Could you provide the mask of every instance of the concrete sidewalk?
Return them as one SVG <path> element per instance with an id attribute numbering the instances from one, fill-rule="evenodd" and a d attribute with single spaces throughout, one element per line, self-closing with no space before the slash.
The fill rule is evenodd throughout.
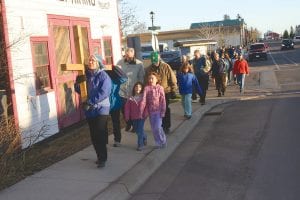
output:
<path id="1" fill-rule="evenodd" d="M 137 137 L 135 133 L 130 133 L 122 130 L 122 147 L 112 147 L 114 137 L 110 134 L 108 149 L 108 160 L 105 168 L 98 169 L 95 164 L 96 156 L 93 147 L 91 146 L 35 174 L 0 192 L 0 199 L 11 200 L 66 200 L 70 199 L 75 200 L 124 200 L 129 198 L 131 194 L 137 190 L 147 179 L 172 153 L 196 125 L 204 114 L 217 105 L 243 99 L 256 98 L 260 96 L 255 89 L 253 91 L 250 89 L 248 94 L 240 95 L 236 86 L 229 86 L 227 94 L 223 97 L 219 98 L 215 97 L 216 91 L 211 88 L 208 92 L 211 97 L 207 99 L 207 104 L 201 107 L 198 102 L 193 104 L 193 115 L 190 120 L 186 120 L 183 116 L 183 110 L 180 102 L 174 103 L 170 105 L 171 109 L 172 121 L 171 133 L 167 137 L 167 148 L 163 149 L 154 149 L 154 143 L 148 119 L 145 124 L 145 130 L 148 136 L 148 146 L 141 152 L 136 151 L 136 145 Z M 87 124 L 83 130 L 88 131 Z"/>

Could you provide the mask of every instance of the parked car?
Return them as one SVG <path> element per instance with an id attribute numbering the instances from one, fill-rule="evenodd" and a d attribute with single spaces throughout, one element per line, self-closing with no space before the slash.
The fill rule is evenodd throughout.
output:
<path id="1" fill-rule="evenodd" d="M 163 51 L 165 52 L 161 52 L 160 55 L 161 59 L 165 62 L 169 64 L 173 70 L 179 70 L 180 66 L 181 68 L 182 62 L 182 55 L 180 51 Z"/>
<path id="2" fill-rule="evenodd" d="M 288 49 L 294 49 L 294 43 L 292 39 L 283 39 L 282 42 L 281 46 L 281 50 Z"/>
<path id="3" fill-rule="evenodd" d="M 263 43 L 253 43 L 255 44 L 251 44 L 249 48 L 248 55 L 248 61 L 250 62 L 256 59 L 262 59 L 267 60 L 267 53 L 268 49 L 266 45 Z"/>
<path id="4" fill-rule="evenodd" d="M 153 51 L 154 51 L 152 45 L 153 44 L 145 44 L 141 45 L 141 52 L 142 58 L 143 60 L 148 59 L 150 59 L 150 56 Z M 168 51 L 169 49 L 167 44 L 165 43 L 159 43 L 159 52 Z"/>

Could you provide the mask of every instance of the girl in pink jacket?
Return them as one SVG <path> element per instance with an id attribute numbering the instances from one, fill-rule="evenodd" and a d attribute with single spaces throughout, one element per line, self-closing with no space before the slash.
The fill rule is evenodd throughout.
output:
<path id="1" fill-rule="evenodd" d="M 156 145 L 156 147 L 161 148 L 165 148 L 166 146 L 166 136 L 163 130 L 162 125 L 162 119 L 165 115 L 166 107 L 165 95 L 163 87 L 159 84 L 160 79 L 158 74 L 154 72 L 151 72 L 148 76 L 148 85 L 144 87 L 143 98 L 141 104 L 141 110 L 145 110 L 145 114 L 149 116 L 150 123 L 152 131 Z"/>
<path id="2" fill-rule="evenodd" d="M 147 144 L 147 136 L 144 131 L 144 127 L 145 117 L 143 110 L 141 110 L 141 105 L 143 89 L 143 85 L 141 82 L 137 82 L 133 87 L 132 96 L 127 99 L 125 106 L 124 115 L 125 113 L 125 120 L 128 121 L 130 120 L 133 124 L 133 127 L 137 134 L 138 139 L 137 142 L 137 151 L 141 151 L 146 144 Z"/>

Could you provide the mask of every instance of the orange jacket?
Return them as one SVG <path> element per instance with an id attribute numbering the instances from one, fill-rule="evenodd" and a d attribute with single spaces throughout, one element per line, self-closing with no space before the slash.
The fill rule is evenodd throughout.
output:
<path id="1" fill-rule="evenodd" d="M 248 64 L 246 60 L 242 59 L 243 60 L 236 60 L 234 64 L 233 73 L 234 75 L 239 74 L 249 74 L 249 69 Z"/>

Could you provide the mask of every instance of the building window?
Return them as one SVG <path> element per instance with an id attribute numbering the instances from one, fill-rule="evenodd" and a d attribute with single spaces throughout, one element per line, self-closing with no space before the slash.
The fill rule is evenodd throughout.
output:
<path id="1" fill-rule="evenodd" d="M 49 59 L 48 46 L 48 42 L 46 41 L 34 41 L 34 39 L 31 40 L 32 44 L 33 63 L 34 67 L 35 77 L 36 93 L 38 94 L 42 94 L 47 92 L 51 89 L 52 89 L 50 78 L 50 68 Z"/>
<path id="2" fill-rule="evenodd" d="M 104 52 L 105 56 L 106 65 L 111 65 L 113 64 L 113 60 L 112 47 L 111 37 L 107 37 L 103 39 Z"/>

